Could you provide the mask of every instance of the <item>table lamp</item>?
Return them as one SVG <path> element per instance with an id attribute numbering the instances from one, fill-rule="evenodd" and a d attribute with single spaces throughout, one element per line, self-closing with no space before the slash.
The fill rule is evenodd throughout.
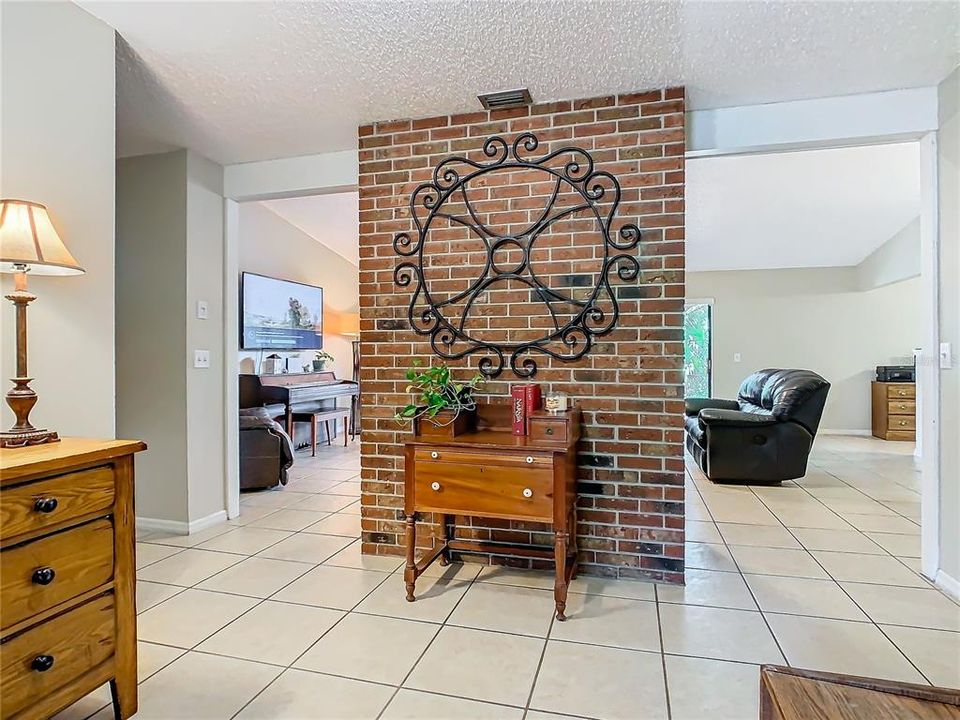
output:
<path id="1" fill-rule="evenodd" d="M 24 200 L 2 199 L 0 203 L 0 272 L 14 273 L 14 291 L 4 296 L 15 304 L 16 312 L 16 377 L 11 379 L 15 386 L 6 393 L 6 401 L 16 417 L 16 422 L 10 430 L 0 433 L 0 447 L 19 447 L 57 441 L 59 437 L 55 431 L 33 427 L 29 421 L 29 414 L 38 399 L 36 394 L 30 387 L 27 366 L 27 305 L 37 297 L 27 291 L 27 272 L 42 275 L 68 275 L 83 274 L 83 270 L 64 245 L 53 225 L 44 205 Z"/>

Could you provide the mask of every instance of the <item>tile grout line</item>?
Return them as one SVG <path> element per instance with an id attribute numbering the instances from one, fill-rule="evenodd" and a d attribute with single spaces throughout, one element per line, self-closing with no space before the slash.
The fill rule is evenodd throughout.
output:
<path id="1" fill-rule="evenodd" d="M 873 618 L 856 600 L 829 571 L 817 557 L 803 546 L 803 544 L 786 524 L 782 522 L 775 512 L 771 510 L 783 526 L 786 531 L 803 547 L 805 551 L 821 569 L 862 613 L 868 618 L 870 624 L 880 632 L 883 637 L 887 639 L 900 655 L 907 660 L 908 664 L 915 670 L 931 685 L 934 685 L 925 674 L 921 671 L 898 645 L 892 641 Z M 758 496 L 754 493 L 763 505 L 769 509 L 771 509 L 764 502 L 762 497 Z M 843 482 L 842 478 L 837 477 L 837 479 Z M 803 488 L 805 492 L 810 493 Z M 860 532 L 858 527 L 856 530 Z M 828 618 L 820 618 L 824 620 Z M 837 621 L 843 622 L 841 619 Z M 783 657 L 786 657 L 785 652 Z M 735 557 L 734 560 L 736 562 Z"/>
<path id="2" fill-rule="evenodd" d="M 447 627 L 446 622 L 450 618 L 476 581 L 476 575 L 472 580 L 470 580 L 466 589 L 440 624 L 439 627 L 418 657 L 397 686 L 394 692 L 387 701 L 376 716 L 375 720 L 380 720 L 383 714 L 393 701 L 415 670 L 418 665 L 445 627 Z"/>
<path id="3" fill-rule="evenodd" d="M 761 618 L 781 656 L 788 666 L 792 666 L 780 642 L 769 623 L 758 600 L 753 590 L 747 582 L 739 562 L 730 549 L 725 537 L 720 533 L 727 551 L 736 567 L 742 583 L 747 587 L 747 590 L 758 609 Z M 705 500 L 704 505 L 714 524 L 716 524 L 713 513 L 710 509 Z M 703 500 L 702 494 L 697 486 L 697 491 Z M 750 493 L 755 496 L 757 495 L 750 488 Z M 691 474 L 691 482 L 693 478 Z"/>

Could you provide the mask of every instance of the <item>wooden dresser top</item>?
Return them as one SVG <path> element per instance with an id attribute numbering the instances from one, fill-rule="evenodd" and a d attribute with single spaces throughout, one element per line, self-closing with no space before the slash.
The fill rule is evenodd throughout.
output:
<path id="1" fill-rule="evenodd" d="M 54 472 L 60 469 L 68 469 L 78 464 L 106 460 L 146 449 L 146 445 L 142 441 L 126 440 L 103 440 L 67 437 L 57 442 L 19 448 L 5 448 L 0 451 L 0 483 L 4 484 L 25 475 L 35 474 L 39 472 Z"/>
<path id="2" fill-rule="evenodd" d="M 408 441 L 408 445 L 439 447 L 456 447 L 482 449 L 519 449 L 533 451 L 563 452 L 571 445 L 576 445 L 577 438 L 570 443 L 535 439 L 529 436 L 517 436 L 508 431 L 492 430 L 479 430 L 474 432 L 469 432 L 449 439 L 415 437 Z"/>

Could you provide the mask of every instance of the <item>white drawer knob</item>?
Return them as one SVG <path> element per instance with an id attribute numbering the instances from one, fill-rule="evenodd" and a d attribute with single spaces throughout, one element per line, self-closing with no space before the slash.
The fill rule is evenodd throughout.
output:
<path id="1" fill-rule="evenodd" d="M 533 462 L 533 457 L 531 456 L 527 456 L 526 459 L 526 463 L 528 464 L 532 464 Z"/>
<path id="2" fill-rule="evenodd" d="M 431 484 L 431 489 L 435 491 L 439 491 L 441 487 L 440 483 L 435 481 Z"/>
<path id="3" fill-rule="evenodd" d="M 431 454 L 431 458 L 434 459 L 438 459 L 439 457 L 439 453 L 436 451 L 432 451 Z"/>
<path id="4" fill-rule="evenodd" d="M 529 498 L 533 496 L 533 490 L 529 488 L 525 488 L 522 492 L 522 493 L 525 498 Z"/>

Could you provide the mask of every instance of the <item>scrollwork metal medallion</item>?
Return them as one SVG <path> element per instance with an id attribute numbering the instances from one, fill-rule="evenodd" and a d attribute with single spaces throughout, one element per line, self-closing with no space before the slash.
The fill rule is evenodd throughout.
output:
<path id="1" fill-rule="evenodd" d="M 636 256 L 642 233 L 635 224 L 625 223 L 614 229 L 614 219 L 622 197 L 619 182 L 610 172 L 596 169 L 593 157 L 585 150 L 571 145 L 537 157 L 539 142 L 534 133 L 523 133 L 510 143 L 498 136 L 489 137 L 482 146 L 484 161 L 456 155 L 442 160 L 433 170 L 431 181 L 420 184 L 411 194 L 409 208 L 416 229 L 415 233 L 401 232 L 395 235 L 392 246 L 401 259 L 394 272 L 396 285 L 413 288 L 407 314 L 412 330 L 428 338 L 433 352 L 445 360 L 455 360 L 479 353 L 478 369 L 487 377 L 498 377 L 507 364 L 517 377 L 530 378 L 537 372 L 536 353 L 564 361 L 578 360 L 591 350 L 595 339 L 613 331 L 621 312 L 609 278 L 614 271 L 621 281 L 634 281 L 641 270 Z M 586 216 L 592 224 L 590 236 L 598 266 L 592 287 L 578 288 L 579 292 L 549 286 L 535 270 L 532 255 L 553 225 L 579 216 Z M 489 333 L 475 332 L 466 326 L 482 294 L 510 281 L 528 287 L 530 299 L 545 306 L 549 320 L 541 336 L 495 343 Z M 481 242 L 486 259 L 464 289 L 452 292 L 433 289 L 425 253 L 440 218 L 450 225 L 464 227 Z M 471 187 L 481 187 L 487 200 L 498 199 L 497 188 L 517 186 L 508 178 L 495 178 L 502 173 L 523 173 L 529 183 L 548 183 L 543 207 L 529 213 L 536 218 L 502 233 L 471 195 Z M 568 202 L 561 208 L 557 198 L 562 195 Z"/>

